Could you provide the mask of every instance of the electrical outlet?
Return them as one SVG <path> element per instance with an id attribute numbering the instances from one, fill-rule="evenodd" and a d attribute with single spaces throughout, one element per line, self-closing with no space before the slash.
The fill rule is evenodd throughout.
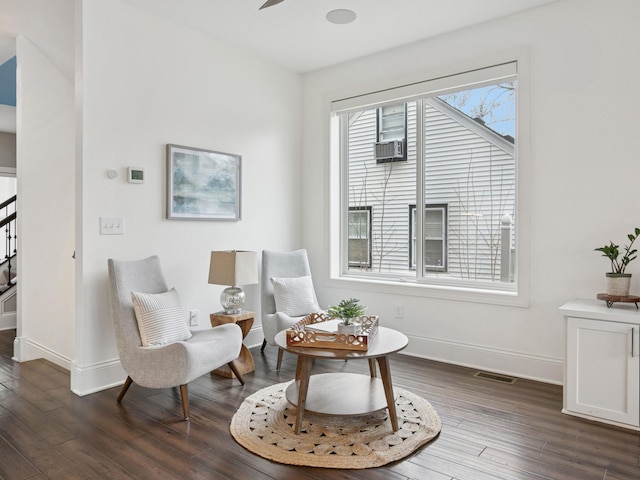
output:
<path id="1" fill-rule="evenodd" d="M 404 306 L 401 304 L 396 304 L 395 307 L 395 318 L 398 319 L 403 319 L 404 317 Z"/>
<path id="2" fill-rule="evenodd" d="M 194 310 L 190 310 L 189 315 L 189 326 L 198 326 L 199 322 L 199 310 L 195 309 Z"/>

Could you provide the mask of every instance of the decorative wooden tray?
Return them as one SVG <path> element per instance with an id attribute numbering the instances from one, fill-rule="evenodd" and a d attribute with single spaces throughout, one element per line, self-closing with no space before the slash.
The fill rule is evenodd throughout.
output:
<path id="1" fill-rule="evenodd" d="M 638 302 L 640 302 L 640 297 L 636 296 L 623 296 L 609 295 L 605 293 L 597 293 L 597 299 L 602 300 L 606 302 L 608 308 L 611 308 L 614 302 L 629 303 L 634 303 L 638 310 Z"/>
<path id="2" fill-rule="evenodd" d="M 355 334 L 332 333 L 310 330 L 305 327 L 329 320 L 322 312 L 311 314 L 301 320 L 290 329 L 286 330 L 287 345 L 292 346 L 350 350 L 366 351 L 376 335 L 378 328 L 378 316 L 363 316 L 356 322 L 360 327 Z"/>

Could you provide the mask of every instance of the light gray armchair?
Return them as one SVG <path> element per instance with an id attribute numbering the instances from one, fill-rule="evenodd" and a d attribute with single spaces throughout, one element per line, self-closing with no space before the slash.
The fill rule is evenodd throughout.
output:
<path id="1" fill-rule="evenodd" d="M 298 311 L 294 315 L 281 311 L 277 311 L 272 278 L 287 278 L 312 277 L 306 249 L 301 249 L 290 252 L 282 252 L 263 250 L 262 255 L 261 291 L 262 326 L 264 335 L 264 340 L 261 348 L 262 352 L 267 344 L 275 346 L 275 337 L 277 333 L 290 327 L 306 315 L 320 310 L 315 292 L 311 283 L 311 289 L 306 289 L 306 298 L 299 299 Z M 277 368 L 279 372 L 281 364 L 283 352 L 280 348 L 278 352 Z"/>
<path id="2" fill-rule="evenodd" d="M 240 382 L 244 383 L 233 362 L 239 355 L 242 342 L 242 332 L 237 324 L 227 324 L 204 330 L 193 331 L 191 338 L 185 341 L 178 341 L 164 345 L 148 347 L 143 346 L 132 300 L 132 291 L 148 294 L 160 294 L 168 291 L 158 256 L 153 256 L 145 259 L 132 261 L 108 260 L 108 270 L 110 286 L 110 300 L 116 340 L 121 364 L 128 376 L 117 399 L 119 403 L 133 382 L 146 388 L 161 388 L 180 387 L 183 410 L 185 420 L 189 420 L 188 382 L 227 363 Z"/>

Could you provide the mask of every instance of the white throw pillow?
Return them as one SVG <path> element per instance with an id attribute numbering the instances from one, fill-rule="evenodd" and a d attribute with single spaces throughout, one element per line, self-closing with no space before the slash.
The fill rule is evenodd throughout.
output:
<path id="1" fill-rule="evenodd" d="M 179 341 L 188 340 L 192 335 L 186 324 L 178 293 L 174 288 L 167 292 L 154 294 L 131 292 L 132 300 L 143 346 L 163 345 Z"/>
<path id="2" fill-rule="evenodd" d="M 273 286 L 275 303 L 277 312 L 282 312 L 292 317 L 306 315 L 321 310 L 316 300 L 311 276 L 301 276 L 303 277 L 285 278 L 278 278 L 272 277 L 271 280 Z"/>

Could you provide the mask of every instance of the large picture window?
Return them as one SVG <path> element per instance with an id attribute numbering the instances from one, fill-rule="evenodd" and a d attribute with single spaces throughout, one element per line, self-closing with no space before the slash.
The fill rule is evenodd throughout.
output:
<path id="1" fill-rule="evenodd" d="M 518 193 L 516 143 L 518 88 L 516 65 L 512 62 L 376 93 L 334 102 L 332 111 L 339 123 L 341 202 L 342 215 L 341 242 L 345 242 L 341 272 L 343 276 L 363 275 L 406 281 L 414 278 L 417 282 L 459 285 L 472 288 L 515 291 L 517 286 L 517 263 L 513 269 L 516 252 L 516 213 Z M 375 146 L 383 139 L 392 141 L 400 138 L 404 141 L 406 161 L 377 163 Z M 416 205 L 425 205 L 424 212 L 417 214 Z M 503 276 L 507 264 L 512 275 Z M 366 258 L 368 269 L 361 268 Z M 402 135 L 395 133 L 401 125 Z M 365 240 L 363 229 L 369 232 Z M 505 217 L 508 229 L 505 236 Z"/>

